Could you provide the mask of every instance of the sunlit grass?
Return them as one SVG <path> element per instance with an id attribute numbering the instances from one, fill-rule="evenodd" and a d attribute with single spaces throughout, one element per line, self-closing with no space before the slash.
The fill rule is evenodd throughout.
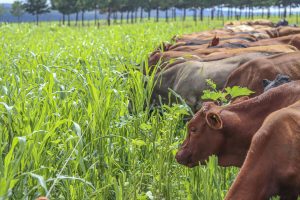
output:
<path id="1" fill-rule="evenodd" d="M 131 25 L 119 25 L 95 27 L 61 27 L 56 23 L 42 23 L 40 27 L 30 24 L 19 24 L 1 25 L 0 30 L 0 152 L 0 198 L 23 199 L 33 199 L 39 196 L 47 195 L 52 199 L 152 199 L 189 199 L 218 200 L 224 197 L 238 169 L 217 167 L 215 158 L 205 166 L 189 169 L 181 166 L 175 162 L 174 155 L 179 145 L 185 137 L 185 126 L 182 119 L 186 111 L 184 106 L 163 107 L 164 114 L 155 111 L 149 116 L 149 107 L 144 109 L 145 101 L 148 102 L 152 87 L 152 77 L 144 78 L 142 71 L 142 66 L 148 55 L 152 51 L 163 41 L 169 41 L 174 35 L 205 30 L 222 26 L 222 21 L 210 21 L 206 19 L 203 23 L 189 20 L 185 22 L 157 23 L 149 22 Z M 128 101 L 132 101 L 132 115 L 128 110 Z M 144 88 L 146 79 L 148 85 Z"/>

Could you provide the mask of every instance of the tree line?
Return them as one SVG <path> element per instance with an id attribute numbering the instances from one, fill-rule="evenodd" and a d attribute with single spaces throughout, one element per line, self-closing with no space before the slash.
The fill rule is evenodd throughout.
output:
<path id="1" fill-rule="evenodd" d="M 245 17 L 253 18 L 254 9 L 258 8 L 262 9 L 261 17 L 270 17 L 271 13 L 270 6 L 276 6 L 284 10 L 279 9 L 279 15 L 284 18 L 288 15 L 292 13 L 292 8 L 299 6 L 300 0 L 162 0 L 82 0 L 50 0 L 50 6 L 46 0 L 26 0 L 26 2 L 16 1 L 12 4 L 11 13 L 19 19 L 24 13 L 24 11 L 36 16 L 36 23 L 38 24 L 40 15 L 44 13 L 50 12 L 51 9 L 56 10 L 62 14 L 62 22 L 64 25 L 66 20 L 70 26 L 70 15 L 75 14 L 76 16 L 76 25 L 80 18 L 83 26 L 84 22 L 85 12 L 94 11 L 94 18 L 95 24 L 99 24 L 98 17 L 99 13 L 107 13 L 107 24 L 111 25 L 111 20 L 115 21 L 119 19 L 121 24 L 125 20 L 132 23 L 136 22 L 139 17 L 141 21 L 145 18 L 151 19 L 151 10 L 156 10 L 155 20 L 159 22 L 159 11 L 165 11 L 165 20 L 168 21 L 171 19 L 176 20 L 176 13 L 177 9 L 183 10 L 183 15 L 182 19 L 185 20 L 187 10 L 189 9 L 193 11 L 193 18 L 195 21 L 203 19 L 205 9 L 210 9 L 210 15 L 211 19 L 227 16 L 229 18 L 234 17 L 238 19 L 244 13 Z M 223 8 L 228 8 L 224 14 Z"/>

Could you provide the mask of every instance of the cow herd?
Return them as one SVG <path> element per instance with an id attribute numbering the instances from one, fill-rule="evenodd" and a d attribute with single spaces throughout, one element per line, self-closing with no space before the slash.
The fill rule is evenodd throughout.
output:
<path id="1" fill-rule="evenodd" d="M 241 22 L 231 22 L 221 29 L 185 35 L 173 38 L 176 42 L 172 44 L 163 44 L 149 56 L 149 68 L 144 73 L 155 73 L 155 84 L 151 100 L 153 104 L 173 102 L 177 99 L 170 94 L 170 89 L 180 95 L 196 114 L 192 117 L 187 126 L 188 132 L 185 140 L 177 153 L 176 158 L 178 163 L 191 167 L 206 163 L 209 156 L 216 155 L 220 166 L 236 166 L 241 168 L 237 177 L 226 196 L 225 200 L 266 200 L 273 196 L 279 195 L 280 199 L 291 200 L 296 200 L 300 192 L 300 50 L 300 27 L 282 26 L 276 27 L 271 21 L 263 20 Z M 212 79 L 216 84 L 218 89 L 235 86 L 246 87 L 256 92 L 249 97 L 238 98 L 227 105 L 218 105 L 214 102 L 203 102 L 200 98 L 204 90 L 208 88 L 205 79 Z"/>

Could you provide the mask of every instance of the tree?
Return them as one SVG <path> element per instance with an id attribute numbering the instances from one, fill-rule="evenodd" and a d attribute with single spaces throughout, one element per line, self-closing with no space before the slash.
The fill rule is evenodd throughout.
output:
<path id="1" fill-rule="evenodd" d="M 94 0 L 77 0 L 76 3 L 76 9 L 79 11 L 81 11 L 81 14 L 82 26 L 84 26 L 84 16 L 85 12 L 93 9 L 93 4 Z"/>
<path id="2" fill-rule="evenodd" d="M 156 9 L 156 20 L 158 23 L 159 19 L 159 12 L 160 0 L 152 0 L 148 3 L 150 3 L 150 11 L 152 9 Z"/>
<path id="3" fill-rule="evenodd" d="M 186 9 L 191 8 L 192 6 L 191 2 L 193 1 L 191 0 L 178 0 L 176 4 L 176 7 L 180 9 L 183 9 L 183 19 L 182 17 L 183 21 L 184 21 L 186 17 Z"/>
<path id="4" fill-rule="evenodd" d="M 209 4 L 209 0 L 202 0 L 204 1 L 199 1 L 198 3 L 198 7 L 200 7 L 200 9 L 199 16 L 201 21 L 203 21 L 204 11 L 204 9 L 210 7 L 208 6 Z M 223 3 L 224 4 L 226 1 L 223 2 Z"/>
<path id="5" fill-rule="evenodd" d="M 90 6 L 92 7 L 90 8 L 94 10 L 94 23 L 96 27 L 97 23 L 98 22 L 99 23 L 97 20 L 97 13 L 98 13 L 101 2 L 101 0 L 94 0 L 91 4 Z"/>
<path id="6" fill-rule="evenodd" d="M 286 18 L 287 14 L 287 8 L 288 6 L 292 6 L 292 2 L 293 3 L 291 0 L 279 0 L 276 2 L 280 8 L 281 5 L 284 9 L 283 16 L 283 18 Z"/>
<path id="7" fill-rule="evenodd" d="M 114 19 L 115 18 L 116 20 L 116 13 L 117 11 L 121 11 L 122 13 L 127 10 L 127 12 L 130 8 L 126 6 L 128 5 L 132 5 L 129 1 L 121 0 L 102 0 L 100 6 L 100 11 L 103 13 L 107 12 L 107 24 L 110 25 L 111 23 L 111 16 L 113 12 L 115 15 Z M 123 18 L 123 15 L 122 16 Z"/>
<path id="8" fill-rule="evenodd" d="M 161 10 L 165 11 L 165 19 L 167 23 L 168 21 L 168 17 L 169 19 L 168 14 L 168 10 L 171 9 L 169 8 L 173 6 L 173 2 L 175 1 L 171 0 L 163 0 L 165 1 L 160 1 L 160 4 L 159 5 Z"/>
<path id="9" fill-rule="evenodd" d="M 65 15 L 68 15 L 68 25 L 70 25 L 70 14 L 75 13 L 76 11 L 76 0 L 51 0 L 52 9 L 57 10 L 63 15 L 63 25 L 65 21 Z"/>
<path id="10" fill-rule="evenodd" d="M 20 21 L 20 17 L 24 14 L 24 9 L 21 1 L 15 1 L 12 5 L 12 7 L 10 11 L 12 15 L 18 18 L 18 22 Z"/>
<path id="11" fill-rule="evenodd" d="M 2 16 L 6 13 L 6 10 L 3 4 L 0 4 L 0 21 L 3 21 L 1 20 Z"/>
<path id="12" fill-rule="evenodd" d="M 129 6 L 127 6 L 129 10 L 131 13 L 131 23 L 133 23 L 134 21 L 135 18 L 135 22 L 138 22 L 137 21 L 137 14 L 138 6 L 139 8 L 141 4 L 140 2 L 142 1 L 138 0 L 129 0 L 127 1 L 128 5 Z M 134 13 L 135 13 L 135 17 L 134 18 Z"/>
<path id="13" fill-rule="evenodd" d="M 262 10 L 262 16 L 264 16 L 264 10 L 266 7 L 267 11 L 267 17 L 270 18 L 271 12 L 270 7 L 271 9 L 271 6 L 276 4 L 275 0 L 266 0 L 264 1 L 254 1 L 253 3 L 253 7 L 257 7 L 262 8 L 263 12 Z M 253 9 L 252 7 L 252 13 L 253 11 Z M 253 13 L 251 15 L 252 15 L 253 18 Z"/>
<path id="14" fill-rule="evenodd" d="M 120 21 L 122 25 L 123 22 L 123 16 L 124 12 L 128 11 L 128 0 L 120 0 L 121 2 L 119 6 L 119 10 L 121 14 L 120 19 L 121 17 Z"/>
<path id="15" fill-rule="evenodd" d="M 36 23 L 38 26 L 39 20 L 39 15 L 45 13 L 50 12 L 50 9 L 47 3 L 47 0 L 27 0 L 27 2 L 23 4 L 25 11 L 26 11 L 31 14 L 36 16 Z"/>

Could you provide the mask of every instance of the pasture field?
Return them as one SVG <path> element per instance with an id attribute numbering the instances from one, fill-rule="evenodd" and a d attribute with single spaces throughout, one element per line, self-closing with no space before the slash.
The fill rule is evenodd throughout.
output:
<path id="1" fill-rule="evenodd" d="M 174 156 L 186 133 L 185 126 L 182 119 L 187 110 L 183 105 L 176 105 L 163 108 L 163 116 L 155 112 L 149 115 L 149 108 L 143 109 L 145 100 L 149 102 L 153 77 L 144 78 L 141 72 L 142 63 L 147 59 L 148 54 L 156 48 L 161 41 L 167 41 L 174 35 L 205 30 L 223 26 L 221 21 L 206 21 L 196 24 L 191 20 L 184 22 L 157 23 L 149 22 L 131 25 L 103 26 L 99 29 L 92 27 L 61 27 L 54 23 L 44 23 L 38 27 L 31 24 L 14 24 L 0 26 L 0 190 L 0 199 L 34 199 L 39 196 L 47 196 L 51 199 L 184 199 L 222 200 L 239 170 L 235 168 L 226 168 L 217 167 L 215 158 L 211 159 L 206 166 L 189 169 L 176 163 Z M 133 114 L 128 113 L 128 100 L 132 100 Z M 146 78 L 149 84 L 143 89 Z M 297 20 L 293 17 L 292 24 Z"/>

